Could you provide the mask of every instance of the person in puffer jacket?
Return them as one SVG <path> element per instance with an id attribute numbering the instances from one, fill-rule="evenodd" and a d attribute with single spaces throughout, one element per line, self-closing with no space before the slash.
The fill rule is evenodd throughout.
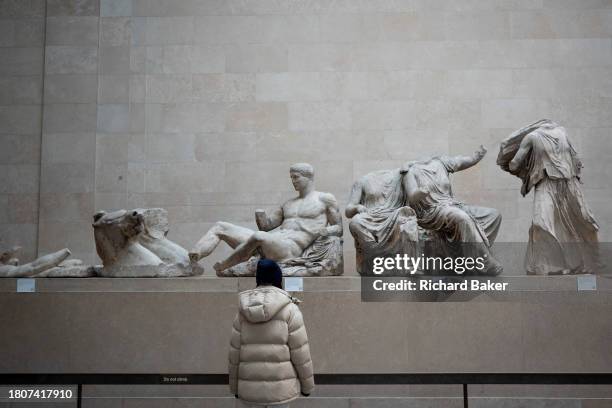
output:
<path id="1" fill-rule="evenodd" d="M 301 394 L 307 397 L 314 388 L 313 368 L 307 335 L 302 315 L 297 305 L 298 301 L 282 289 L 282 272 L 278 264 L 272 260 L 262 259 L 258 262 L 256 276 L 257 288 L 239 293 L 239 311 L 234 319 L 229 354 L 229 384 L 231 392 L 246 406 L 272 406 L 276 408 L 284 407 Z"/>

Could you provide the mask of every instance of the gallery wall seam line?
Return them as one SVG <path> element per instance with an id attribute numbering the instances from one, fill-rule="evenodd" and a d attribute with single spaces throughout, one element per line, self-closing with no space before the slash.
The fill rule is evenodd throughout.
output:
<path id="1" fill-rule="evenodd" d="M 45 105 L 45 90 L 46 68 L 46 45 L 47 25 L 48 1 L 45 0 L 44 5 L 43 23 L 42 56 L 41 88 L 40 117 L 40 128 L 39 151 L 39 166 L 38 189 L 37 217 L 36 228 L 35 248 L 36 258 L 40 256 L 39 248 L 40 246 L 40 234 L 41 212 L 42 179 L 43 175 L 43 159 L 44 127 Z"/>

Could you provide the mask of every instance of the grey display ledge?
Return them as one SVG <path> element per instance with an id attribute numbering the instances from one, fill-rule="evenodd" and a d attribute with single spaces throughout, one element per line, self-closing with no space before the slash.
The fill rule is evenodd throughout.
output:
<path id="1" fill-rule="evenodd" d="M 255 277 L 227 278 L 222 278 L 211 276 L 201 276 L 199 277 L 169 278 L 35 278 L 35 293 L 74 292 L 219 292 L 235 293 L 255 287 Z M 584 293 L 603 292 L 607 294 L 612 292 L 612 276 L 606 275 L 532 276 L 518 275 L 510 275 L 490 278 L 482 277 L 477 279 L 483 280 L 490 279 L 494 281 L 509 283 L 507 292 L 487 293 L 493 296 L 501 296 L 510 294 L 514 292 L 578 292 L 578 280 L 596 278 L 596 290 L 580 291 Z M 303 277 L 303 292 L 361 292 L 361 276 L 335 276 L 333 277 Z M 31 278 L 1 278 L 0 283 L 0 293 L 16 293 L 19 279 L 33 279 Z"/>

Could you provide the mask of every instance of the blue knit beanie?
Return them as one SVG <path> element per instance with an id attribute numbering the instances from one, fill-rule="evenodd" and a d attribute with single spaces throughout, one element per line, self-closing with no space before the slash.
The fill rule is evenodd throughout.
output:
<path id="1" fill-rule="evenodd" d="M 264 285 L 271 285 L 281 289 L 283 289 L 282 280 L 282 271 L 279 265 L 275 261 L 268 259 L 260 259 L 257 264 L 256 276 L 256 280 L 257 286 Z"/>

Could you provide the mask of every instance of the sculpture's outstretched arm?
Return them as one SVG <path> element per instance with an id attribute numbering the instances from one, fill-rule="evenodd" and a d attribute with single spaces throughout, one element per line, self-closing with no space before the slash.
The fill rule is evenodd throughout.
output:
<path id="1" fill-rule="evenodd" d="M 0 277 L 23 277 L 32 276 L 49 269 L 57 266 L 72 254 L 68 249 L 63 249 L 61 250 L 41 257 L 30 263 L 16 266 L 12 265 L 0 265 Z"/>
<path id="2" fill-rule="evenodd" d="M 276 228 L 282 224 L 284 217 L 282 207 L 275 209 L 269 216 L 264 210 L 260 209 L 255 210 L 255 217 L 257 225 L 259 230 L 264 231 L 269 231 Z"/>
<path id="3" fill-rule="evenodd" d="M 520 144 L 519 148 L 516 153 L 512 160 L 510 161 L 509 166 L 510 171 L 517 171 L 520 166 L 523 162 L 525 158 L 528 154 L 532 147 L 533 139 L 533 135 L 530 133 L 524 137 Z"/>
<path id="4" fill-rule="evenodd" d="M 454 161 L 453 171 L 459 171 L 464 170 L 473 166 L 480 162 L 487 152 L 487 149 L 482 145 L 480 145 L 479 149 L 475 151 L 472 156 L 457 156 L 452 159 L 453 163 Z"/>
<path id="5" fill-rule="evenodd" d="M 345 210 L 345 216 L 350 219 L 358 213 L 366 211 L 366 207 L 361 204 L 363 189 L 360 181 L 358 181 L 353 184 L 349 198 L 348 203 Z"/>

